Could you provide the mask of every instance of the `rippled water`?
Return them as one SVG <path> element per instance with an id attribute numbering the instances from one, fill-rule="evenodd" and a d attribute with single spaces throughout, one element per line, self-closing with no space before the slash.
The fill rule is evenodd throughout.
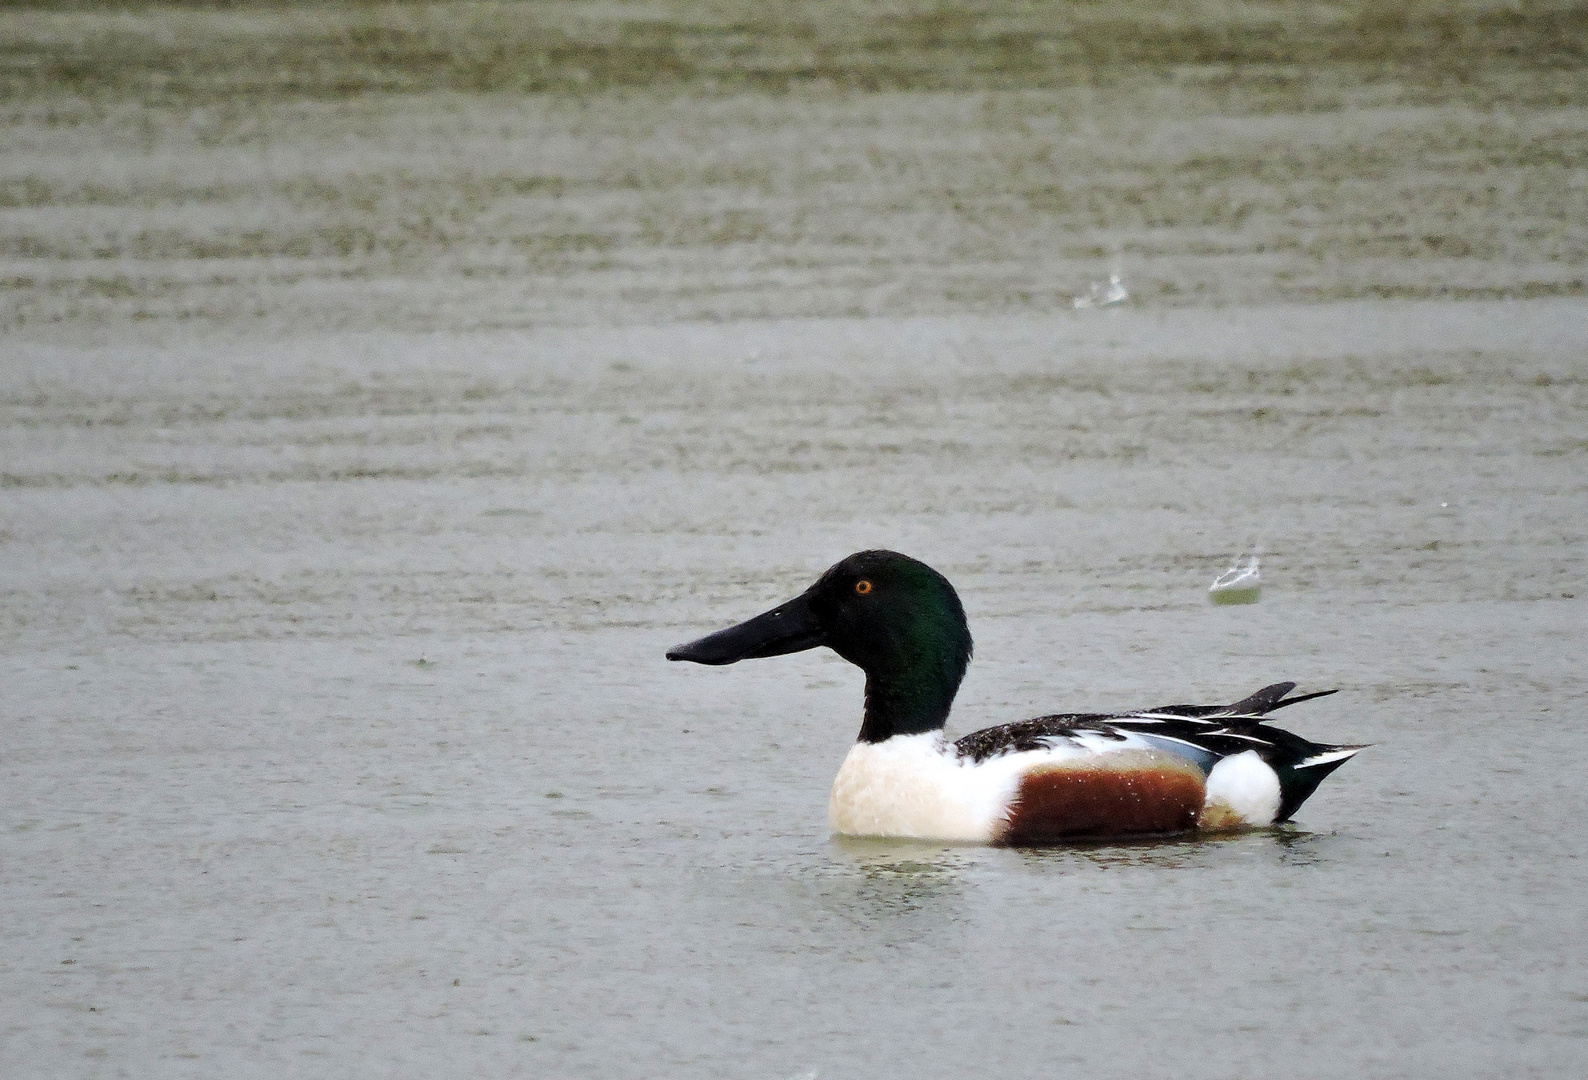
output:
<path id="1" fill-rule="evenodd" d="M 1575 7 L 1476 5 L 1473 25 L 1230 5 L 1183 14 L 994 10 L 1003 22 L 866 8 L 848 30 L 752 17 L 727 3 L 613 29 L 617 6 L 354 7 L 311 16 L 257 8 L 0 13 L 13 44 L 0 152 L 0 649 L 0 1068 L 7 1076 L 1146 1077 L 1578 1076 L 1588 1064 L 1588 797 L 1583 794 L 1588 508 L 1588 309 L 1582 300 L 1582 108 Z M 1341 693 L 1282 714 L 1313 740 L 1375 744 L 1324 783 L 1293 826 L 1246 835 L 1021 851 L 829 839 L 826 790 L 859 724 L 860 673 L 824 651 L 710 670 L 663 660 L 665 648 L 783 600 L 853 549 L 903 549 L 957 583 L 978 645 L 952 731 L 1057 711 L 1229 700 L 1281 678 Z M 1260 602 L 1214 607 L 1205 590 L 1242 552 L 1263 552 Z M 1131 302 L 1077 311 L 1070 300 L 1119 269 Z"/>
<path id="2" fill-rule="evenodd" d="M 46 390 L 11 407 L 6 500 L 5 867 L 7 1058 L 25 1073 L 364 1071 L 629 1076 L 1035 1075 L 1070 1067 L 1101 1075 L 1564 1075 L 1585 1059 L 1583 709 L 1584 311 L 1575 302 L 1085 312 L 1039 320 L 840 321 L 439 338 L 317 339 L 291 353 L 189 343 L 106 354 L 37 347 L 14 367 Z M 834 656 L 814 653 L 709 670 L 663 661 L 665 647 L 790 595 L 850 548 L 892 544 L 937 564 L 961 587 L 979 644 L 955 730 L 1056 710 L 1227 699 L 1283 677 L 1343 691 L 1284 718 L 1310 738 L 1377 744 L 1327 781 L 1292 828 L 1227 838 L 1017 852 L 828 839 L 825 790 L 858 724 L 860 675 Z M 1260 534 L 1268 554 L 1260 604 L 1212 607 L 1206 584 Z"/>

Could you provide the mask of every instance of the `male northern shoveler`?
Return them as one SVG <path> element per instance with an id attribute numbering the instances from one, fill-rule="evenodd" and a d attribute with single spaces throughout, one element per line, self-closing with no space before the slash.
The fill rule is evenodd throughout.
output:
<path id="1" fill-rule="evenodd" d="M 1320 745 L 1263 724 L 1269 712 L 1335 691 L 1286 697 L 1296 684 L 1278 682 L 1228 706 L 1180 705 L 1120 714 L 1058 714 L 982 730 L 949 743 L 942 730 L 971 656 L 972 642 L 961 601 L 945 577 L 915 559 L 890 551 L 865 551 L 838 562 L 803 594 L 759 616 L 667 652 L 667 658 L 717 666 L 826 646 L 867 673 L 863 725 L 834 782 L 829 807 L 831 828 L 843 834 L 1026 845 L 1080 838 L 1263 826 L 1288 819 L 1328 774 L 1364 747 Z"/>

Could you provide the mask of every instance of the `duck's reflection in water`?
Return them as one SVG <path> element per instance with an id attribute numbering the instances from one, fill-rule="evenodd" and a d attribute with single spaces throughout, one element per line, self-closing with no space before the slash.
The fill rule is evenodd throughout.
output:
<path id="1" fill-rule="evenodd" d="M 1279 864 L 1296 866 L 1320 864 L 1331 836 L 1288 825 L 1228 832 L 1071 842 L 1066 844 L 1036 847 L 999 848 L 896 839 L 835 836 L 830 840 L 834 869 L 848 869 L 864 880 L 895 882 L 926 892 L 944 888 L 972 869 L 1003 863 L 1012 855 L 1023 865 L 1035 867 L 1084 864 L 1107 869 L 1142 868 L 1181 869 L 1210 867 L 1232 855 L 1266 854 Z"/>
<path id="2" fill-rule="evenodd" d="M 829 911 L 876 929 L 890 925 L 909 928 L 912 936 L 933 934 L 932 926 L 943 928 L 969 917 L 979 907 L 971 895 L 986 888 L 993 897 L 1018 877 L 1104 871 L 1146 873 L 1214 868 L 1259 860 L 1278 866 L 1307 866 L 1325 863 L 1332 834 L 1311 833 L 1291 825 L 1235 832 L 1092 842 L 1029 848 L 999 848 L 920 841 L 834 836 L 829 843 L 830 858 L 821 874 Z"/>
<path id="3" fill-rule="evenodd" d="M 1323 862 L 1330 835 L 1314 833 L 1289 825 L 1226 832 L 1189 834 L 1167 837 L 1080 842 L 1057 846 L 1014 849 L 1027 866 L 1084 864 L 1106 869 L 1146 868 L 1185 869 L 1213 867 L 1233 856 L 1266 855 L 1278 864 L 1295 866 L 1316 865 Z"/>
<path id="4" fill-rule="evenodd" d="M 946 845 L 940 842 L 834 836 L 829 843 L 833 858 L 828 870 L 845 883 L 842 891 L 854 905 L 854 910 L 869 917 L 887 920 L 929 913 L 936 919 L 951 921 L 959 916 L 961 899 L 969 884 L 969 874 L 984 862 L 989 848 L 965 845 Z"/>

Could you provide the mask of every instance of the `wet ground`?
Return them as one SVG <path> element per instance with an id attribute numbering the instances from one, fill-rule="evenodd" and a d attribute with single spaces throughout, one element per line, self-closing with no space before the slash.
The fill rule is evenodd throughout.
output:
<path id="1" fill-rule="evenodd" d="M 1160 1076 L 1576 1076 L 1588 1063 L 1588 798 L 1582 791 L 1588 519 L 1588 117 L 1578 8 L 1479 6 L 1386 21 L 1366 6 L 1198 5 L 1177 22 L 1131 5 L 946 13 L 937 7 L 483 6 L 0 11 L 5 126 L 0 138 L 0 1065 L 12 1076 L 498 1075 L 635 1077 Z M 1376 744 L 1327 781 L 1290 829 L 1223 838 L 1019 852 L 828 839 L 825 792 L 859 722 L 859 672 L 816 652 L 715 670 L 666 664 L 665 648 L 791 596 L 836 558 L 865 546 L 898 547 L 944 570 L 964 596 L 979 650 L 951 726 L 956 732 L 1048 711 L 1229 699 L 1281 678 L 1343 692 L 1284 715 L 1314 740 Z M 1260 603 L 1212 607 L 1206 585 L 1247 549 L 1264 552 Z M 1071 304 L 1115 271 L 1132 299 L 1100 310 Z"/>

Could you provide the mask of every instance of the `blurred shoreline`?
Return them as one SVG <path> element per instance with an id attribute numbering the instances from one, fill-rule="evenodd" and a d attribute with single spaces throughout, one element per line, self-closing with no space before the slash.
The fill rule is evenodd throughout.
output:
<path id="1" fill-rule="evenodd" d="M 1135 303 L 1172 306 L 1331 300 L 1583 296 L 1588 252 L 1587 9 L 1575 4 L 1217 4 L 952 5 L 727 2 L 714 4 L 48 5 L 0 10 L 0 332 L 35 336 L 186 322 L 247 328 L 436 330 L 765 318 L 1051 311 L 1121 271 Z"/>

